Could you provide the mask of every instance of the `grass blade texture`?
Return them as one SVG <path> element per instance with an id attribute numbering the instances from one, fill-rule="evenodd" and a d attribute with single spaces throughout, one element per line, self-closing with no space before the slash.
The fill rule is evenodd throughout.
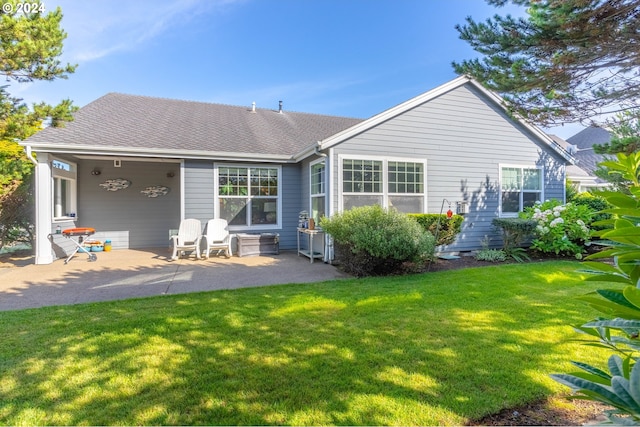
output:
<path id="1" fill-rule="evenodd" d="M 568 340 L 575 337 L 569 324 L 582 324 L 596 315 L 587 305 L 574 298 L 603 286 L 583 281 L 575 261 L 507 265 L 397 277 L 358 279 L 299 285 L 274 286 L 0 313 L 0 424 L 21 425 L 401 425 L 460 425 L 489 413 L 568 391 L 548 376 L 571 369 L 570 359 L 594 364 L 606 358 L 604 352 Z"/>

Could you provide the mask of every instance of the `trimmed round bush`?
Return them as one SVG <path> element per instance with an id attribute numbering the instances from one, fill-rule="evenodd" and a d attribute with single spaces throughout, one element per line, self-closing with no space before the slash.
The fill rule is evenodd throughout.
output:
<path id="1" fill-rule="evenodd" d="M 319 225 L 333 237 L 337 259 L 346 271 L 356 276 L 364 276 L 392 274 L 400 271 L 405 263 L 421 263 L 433 257 L 435 249 L 435 240 L 432 234 L 425 230 L 413 219 L 408 216 L 393 209 L 385 209 L 378 205 L 355 208 L 335 215 L 330 218 L 322 218 Z"/>

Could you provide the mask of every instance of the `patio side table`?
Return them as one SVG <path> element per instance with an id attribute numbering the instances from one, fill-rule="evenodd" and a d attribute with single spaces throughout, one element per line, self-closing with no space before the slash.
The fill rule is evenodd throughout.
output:
<path id="1" fill-rule="evenodd" d="M 314 263 L 314 259 L 322 259 L 324 256 L 325 246 L 324 233 L 322 230 L 314 229 L 313 230 L 305 228 L 297 228 L 297 248 L 298 256 L 302 255 L 301 254 L 310 258 L 310 263 Z M 318 252 L 314 251 L 313 246 L 314 236 L 321 234 L 322 240 L 322 252 Z M 307 245 L 306 249 L 301 247 L 301 236 L 305 237 L 306 235 L 307 241 Z"/>

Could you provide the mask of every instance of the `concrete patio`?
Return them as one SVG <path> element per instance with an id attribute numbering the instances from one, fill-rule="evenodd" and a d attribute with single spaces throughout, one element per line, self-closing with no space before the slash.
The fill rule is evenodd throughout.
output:
<path id="1" fill-rule="evenodd" d="M 166 248 L 146 250 L 120 250 L 96 253 L 97 261 L 89 263 L 87 254 L 78 254 L 66 265 L 62 259 L 48 265 L 35 265 L 30 257 L 0 263 L 0 311 L 123 299 L 141 297 L 281 284 L 314 282 L 350 277 L 331 265 L 319 262 L 310 263 L 308 258 L 299 256 L 293 251 L 268 256 L 236 257 L 213 256 L 207 260 L 197 260 L 193 257 L 170 261 L 170 250 Z"/>

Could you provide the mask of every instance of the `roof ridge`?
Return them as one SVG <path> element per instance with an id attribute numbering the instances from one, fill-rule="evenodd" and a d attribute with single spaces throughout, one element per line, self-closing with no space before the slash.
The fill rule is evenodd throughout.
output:
<path id="1" fill-rule="evenodd" d="M 124 93 L 120 92 L 109 92 L 104 95 L 91 102 L 92 103 L 102 98 L 110 96 L 115 96 L 151 100 L 156 100 L 189 104 L 198 104 L 222 107 L 245 109 L 248 111 L 252 111 L 253 105 L 239 105 L 217 102 L 190 100 L 157 96 Z M 283 110 L 284 114 L 290 113 L 295 114 L 319 117 L 334 118 L 360 120 L 365 120 L 362 118 L 338 115 L 307 112 L 291 110 Z M 256 106 L 256 111 L 279 112 L 279 111 L 276 107 L 275 109 Z"/>

